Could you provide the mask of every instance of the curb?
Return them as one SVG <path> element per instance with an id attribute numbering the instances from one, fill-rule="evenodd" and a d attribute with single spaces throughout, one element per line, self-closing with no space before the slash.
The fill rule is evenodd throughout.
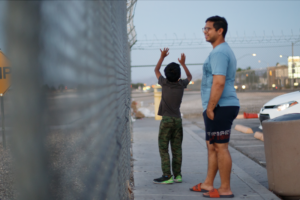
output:
<path id="1" fill-rule="evenodd" d="M 244 115 L 242 114 L 238 114 L 236 118 L 237 119 L 244 119 Z"/>
<path id="2" fill-rule="evenodd" d="M 235 126 L 235 130 L 236 130 L 243 133 L 249 134 L 253 134 L 253 130 L 251 128 L 238 124 Z"/>
<path id="3" fill-rule="evenodd" d="M 259 140 L 264 141 L 264 136 L 262 132 L 256 131 L 254 135 L 255 138 Z"/>

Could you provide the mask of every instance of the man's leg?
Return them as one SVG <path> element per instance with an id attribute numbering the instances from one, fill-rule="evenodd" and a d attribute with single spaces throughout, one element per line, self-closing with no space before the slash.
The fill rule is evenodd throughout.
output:
<path id="1" fill-rule="evenodd" d="M 218 166 L 217 153 L 215 149 L 215 148 L 214 144 L 210 144 L 209 141 L 206 141 L 208 153 L 208 164 L 207 175 L 205 180 L 201 185 L 201 187 L 202 189 L 211 190 L 214 188 L 213 185 L 214 180 L 218 170 Z"/>
<path id="2" fill-rule="evenodd" d="M 171 176 L 170 165 L 170 159 L 168 149 L 170 137 L 171 127 L 172 127 L 171 122 L 168 118 L 163 118 L 161 121 L 158 140 L 159 144 L 159 150 L 161 158 L 161 165 L 164 177 L 165 176 Z"/>
<path id="3" fill-rule="evenodd" d="M 217 152 L 218 167 L 221 181 L 221 185 L 219 189 L 218 190 L 220 195 L 231 195 L 232 193 L 230 186 L 230 178 L 232 165 L 232 161 L 230 153 L 228 149 L 228 143 L 214 143 L 215 148 Z"/>
<path id="4" fill-rule="evenodd" d="M 175 178 L 177 177 L 175 176 L 181 175 L 182 157 L 182 145 L 183 137 L 182 122 L 180 118 L 179 119 L 175 119 L 174 127 L 174 131 L 175 132 L 171 133 L 171 141 L 172 159 L 172 170 Z"/>
<path id="5" fill-rule="evenodd" d="M 218 190 L 221 195 L 231 195 L 232 193 L 230 186 L 230 179 L 232 163 L 231 157 L 228 148 L 228 144 L 230 136 L 230 133 L 232 122 L 236 117 L 240 108 L 235 106 L 233 107 L 218 107 L 214 110 L 215 114 L 214 123 L 211 127 L 214 127 L 214 132 L 219 132 L 214 138 L 210 138 L 215 143 L 211 144 L 215 152 L 217 163 L 217 170 L 219 170 L 220 177 L 221 181 L 221 185 Z M 215 166 L 215 163 L 208 162 L 211 163 L 211 166 Z M 211 157 L 209 155 L 209 161 Z M 210 171 L 214 171 L 213 169 Z M 208 195 L 207 193 L 204 195 Z M 208 175 L 209 178 L 209 172 Z M 208 141 L 207 144 L 208 146 Z"/>

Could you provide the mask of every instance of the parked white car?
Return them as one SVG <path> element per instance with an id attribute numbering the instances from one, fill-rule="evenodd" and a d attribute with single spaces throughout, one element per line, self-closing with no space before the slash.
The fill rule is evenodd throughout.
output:
<path id="1" fill-rule="evenodd" d="M 259 128 L 262 129 L 262 121 L 275 118 L 286 114 L 295 113 L 300 113 L 300 91 L 295 91 L 297 92 L 293 92 L 282 95 L 279 96 L 274 98 L 265 104 L 261 109 L 259 115 L 259 119 L 261 124 Z"/>

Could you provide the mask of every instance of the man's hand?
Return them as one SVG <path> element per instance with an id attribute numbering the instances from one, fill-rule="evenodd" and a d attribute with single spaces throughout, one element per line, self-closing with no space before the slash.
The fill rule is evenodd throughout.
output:
<path id="1" fill-rule="evenodd" d="M 213 110 L 206 110 L 207 117 L 212 120 L 214 119 L 214 114 Z"/>
<path id="2" fill-rule="evenodd" d="M 179 63 L 183 66 L 184 64 L 185 66 L 185 61 L 186 57 L 184 53 L 181 54 L 181 59 L 178 58 Z"/>
<path id="3" fill-rule="evenodd" d="M 170 48 L 164 48 L 162 51 L 160 48 L 161 54 L 161 58 L 163 58 L 163 59 L 169 55 L 169 51 L 168 53 L 169 49 Z"/>

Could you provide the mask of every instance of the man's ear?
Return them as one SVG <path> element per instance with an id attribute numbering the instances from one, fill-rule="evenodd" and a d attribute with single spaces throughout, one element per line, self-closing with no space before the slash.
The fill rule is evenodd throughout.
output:
<path id="1" fill-rule="evenodd" d="M 219 35 L 223 35 L 222 34 L 224 30 L 223 28 L 219 28 L 219 30 L 217 31 Z"/>

